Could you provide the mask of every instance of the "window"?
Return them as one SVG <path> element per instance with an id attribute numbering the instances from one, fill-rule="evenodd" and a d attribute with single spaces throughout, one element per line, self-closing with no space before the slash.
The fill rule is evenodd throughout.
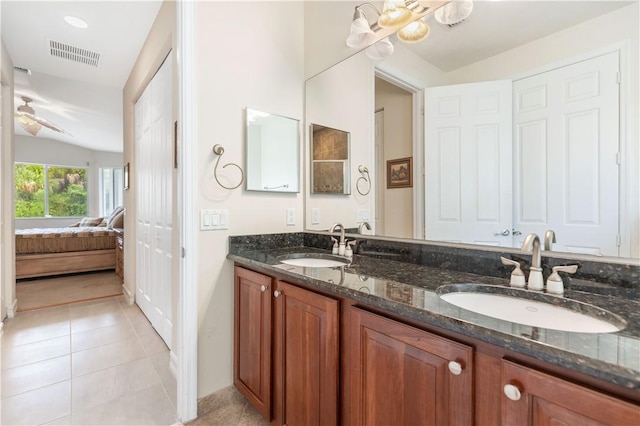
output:
<path id="1" fill-rule="evenodd" d="M 74 168 L 37 164 L 15 163 L 15 208 L 16 218 L 54 217 L 66 217 L 85 216 L 87 212 L 87 168 Z"/>
<path id="2" fill-rule="evenodd" d="M 123 172 L 122 168 L 100 168 L 100 215 L 104 217 L 108 216 L 115 208 L 123 204 Z"/>

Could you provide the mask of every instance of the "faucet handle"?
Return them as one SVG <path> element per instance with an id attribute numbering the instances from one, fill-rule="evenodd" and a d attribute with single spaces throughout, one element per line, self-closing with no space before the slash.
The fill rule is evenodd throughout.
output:
<path id="1" fill-rule="evenodd" d="M 515 266 L 511 274 L 510 281 L 510 286 L 524 288 L 526 284 L 525 280 L 525 276 L 523 272 L 520 268 L 520 264 L 518 261 L 506 258 L 501 256 L 500 258 L 503 265 L 510 266 Z"/>
<path id="2" fill-rule="evenodd" d="M 564 265 L 560 266 L 554 266 L 552 269 L 552 274 L 548 277 L 547 282 L 547 292 L 549 293 L 561 295 L 564 293 L 564 285 L 563 281 L 558 272 L 563 272 L 571 274 L 575 273 L 577 271 L 578 265 Z"/>

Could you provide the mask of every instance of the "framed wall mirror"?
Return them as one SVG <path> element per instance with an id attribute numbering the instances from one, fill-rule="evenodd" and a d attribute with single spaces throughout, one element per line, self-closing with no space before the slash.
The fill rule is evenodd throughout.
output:
<path id="1" fill-rule="evenodd" d="M 311 182 L 310 189 L 312 194 L 350 194 L 350 160 L 349 154 L 350 136 L 349 132 L 316 124 L 310 124 Z"/>
<path id="2" fill-rule="evenodd" d="M 265 112 L 246 107 L 246 190 L 251 191 L 300 193 L 300 141 L 299 120 Z"/>
<path id="3" fill-rule="evenodd" d="M 376 236 L 520 248 L 523 238 L 532 231 L 543 238 L 547 230 L 555 230 L 556 242 L 547 246 L 550 250 L 586 256 L 640 258 L 640 200 L 638 167 L 628 166 L 640 164 L 638 123 L 628 118 L 639 114 L 640 44 L 638 2 L 476 2 L 471 19 L 452 28 L 443 28 L 430 15 L 425 19 L 432 29 L 428 39 L 413 46 L 394 41 L 395 53 L 381 61 L 371 61 L 363 51 L 307 80 L 307 123 L 322 113 L 335 119 L 343 118 L 352 136 L 352 165 L 367 165 L 374 185 L 368 198 L 350 196 L 351 204 L 333 196 L 341 208 L 333 208 L 309 197 L 306 209 L 323 208 L 321 220 L 314 224 L 312 212 L 305 211 L 307 230 L 327 230 L 327 224 L 340 221 L 353 228 L 368 214 Z M 471 133 L 455 133 L 450 118 L 457 106 L 446 102 L 464 98 L 473 84 L 480 94 L 501 93 L 497 96 L 476 98 L 466 104 L 484 107 L 483 116 L 500 108 L 512 121 L 505 124 L 484 123 Z M 572 93 L 571 105 L 592 101 L 593 87 L 612 95 L 595 115 L 590 108 L 530 117 L 543 97 L 533 89 L 548 83 L 547 96 Z M 384 164 L 391 159 L 412 156 L 414 163 L 413 189 L 386 189 Z M 489 29 L 497 16 L 523 30 L 513 31 L 507 47 L 503 36 Z M 553 131 L 554 139 L 544 139 L 543 123 L 566 125 L 566 132 Z M 596 243 L 596 235 L 585 238 L 589 229 L 602 228 L 603 243 Z M 479 85 L 507 81 L 505 92 Z M 525 41 L 525 28 L 547 31 Z M 590 117 L 619 113 L 608 121 L 591 121 Z M 531 7 L 546 11 L 533 24 Z M 440 111 L 441 117 L 430 118 L 429 111 Z M 606 83 L 594 79 L 596 75 L 606 76 Z M 420 108 L 427 110 L 423 126 Z M 460 54 L 467 44 L 472 53 Z M 470 217 L 475 223 L 462 223 L 462 219 Z M 600 173 L 606 161 L 610 171 Z M 549 16 L 560 18 L 552 26 Z M 463 209 L 474 209 L 472 217 Z M 409 123 L 400 129 L 401 119 Z M 623 158 L 618 164 L 610 158 Z"/>

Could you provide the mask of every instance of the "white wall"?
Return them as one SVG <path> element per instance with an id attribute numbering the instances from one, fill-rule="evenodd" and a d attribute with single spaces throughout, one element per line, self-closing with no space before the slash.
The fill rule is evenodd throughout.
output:
<path id="1" fill-rule="evenodd" d="M 592 20 L 452 72 L 447 75 L 448 84 L 452 84 L 520 77 L 532 70 L 539 70 L 550 64 L 557 64 L 570 58 L 583 57 L 593 52 L 601 52 L 609 47 L 626 43 L 626 49 L 622 52 L 627 54 L 621 68 L 625 84 L 621 88 L 621 96 L 628 109 L 622 117 L 622 147 L 623 159 L 622 170 L 626 177 L 621 183 L 622 194 L 627 203 L 626 207 L 622 205 L 622 221 L 627 223 L 629 231 L 623 234 L 623 245 L 630 249 L 631 258 L 640 258 L 640 122 L 638 118 L 640 114 L 640 27 L 639 22 L 640 4 L 636 2 L 632 5 L 614 11 Z"/>
<path id="2" fill-rule="evenodd" d="M 211 149 L 215 143 L 223 144 L 225 151 L 221 163 L 233 162 L 244 165 L 244 108 L 248 106 L 263 111 L 302 120 L 304 94 L 303 33 L 303 2 L 223 2 L 197 2 L 195 6 L 196 25 L 194 34 L 196 42 L 195 91 L 199 96 L 195 99 L 197 151 L 197 195 L 200 209 L 227 209 L 229 213 L 229 229 L 220 231 L 200 231 L 198 237 L 198 396 L 204 396 L 232 383 L 233 347 L 233 263 L 225 259 L 230 235 L 291 232 L 303 231 L 303 194 L 246 192 L 241 188 L 230 190 L 221 188 L 212 176 L 215 159 Z M 230 166 L 219 174 L 229 184 L 237 183 L 238 174 Z M 286 226 L 286 211 L 288 207 L 296 209 L 296 226 Z"/>
<path id="3" fill-rule="evenodd" d="M 42 137 L 15 135 L 15 162 L 21 162 L 45 164 L 63 166 L 88 168 L 88 185 L 87 189 L 88 205 L 87 217 L 99 217 L 99 167 L 122 167 L 123 155 L 119 153 L 96 151 Z M 15 223 L 16 229 L 56 227 L 66 226 L 78 221 L 74 218 L 46 218 L 24 219 L 16 218 Z"/>

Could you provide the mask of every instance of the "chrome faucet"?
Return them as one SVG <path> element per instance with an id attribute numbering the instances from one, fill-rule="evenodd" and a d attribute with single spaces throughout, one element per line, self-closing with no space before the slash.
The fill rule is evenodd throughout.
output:
<path id="1" fill-rule="evenodd" d="M 543 290 L 544 284 L 541 265 L 540 242 L 539 237 L 534 233 L 528 234 L 523 242 L 521 250 L 526 251 L 531 251 L 532 255 L 531 264 L 528 282 L 528 288 L 532 290 Z"/>
<path id="2" fill-rule="evenodd" d="M 371 230 L 371 225 L 367 222 L 363 222 L 359 224 L 358 230 L 359 234 L 363 234 L 365 232 L 363 232 L 366 227 L 367 230 Z"/>
<path id="3" fill-rule="evenodd" d="M 545 232 L 544 241 L 544 250 L 547 251 L 551 251 L 552 249 L 552 243 L 556 243 L 556 236 L 554 231 L 552 230 L 548 230 Z"/>
<path id="4" fill-rule="evenodd" d="M 338 254 L 340 255 L 344 255 L 346 246 L 345 241 L 345 229 L 343 225 L 339 223 L 334 223 L 329 229 L 329 233 L 334 233 L 336 228 L 340 227 L 340 234 L 339 245 Z"/>

